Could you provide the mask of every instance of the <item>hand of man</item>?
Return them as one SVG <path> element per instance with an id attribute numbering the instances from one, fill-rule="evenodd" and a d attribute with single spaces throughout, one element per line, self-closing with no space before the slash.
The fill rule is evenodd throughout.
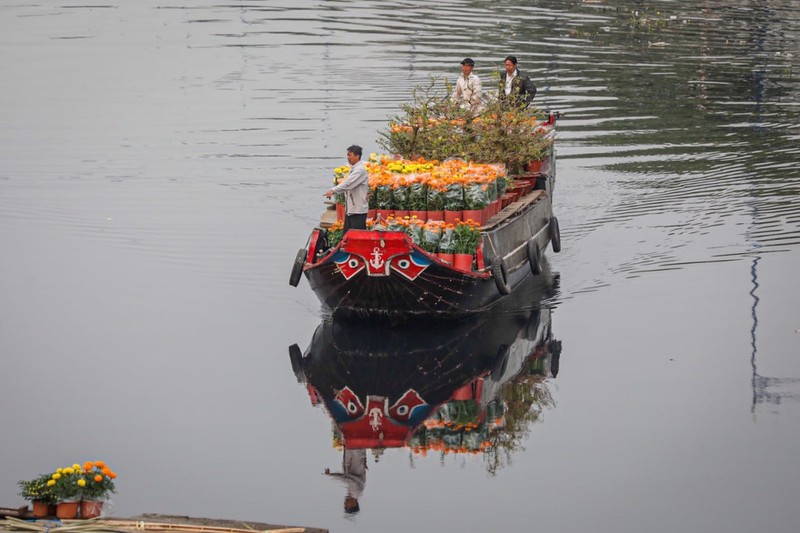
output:
<path id="1" fill-rule="evenodd" d="M 332 197 L 333 193 L 333 191 L 331 190 L 327 190 L 329 191 L 325 192 L 323 196 L 324 196 L 330 199 Z"/>

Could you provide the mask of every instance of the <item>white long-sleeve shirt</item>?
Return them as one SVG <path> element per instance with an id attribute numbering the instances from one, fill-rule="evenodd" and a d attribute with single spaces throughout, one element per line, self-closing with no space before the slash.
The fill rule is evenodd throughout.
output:
<path id="1" fill-rule="evenodd" d="M 456 86 L 453 98 L 471 107 L 477 107 L 481 105 L 482 91 L 482 85 L 480 79 L 477 75 L 470 73 L 468 77 L 459 76 L 456 82 Z"/>
<path id="2" fill-rule="evenodd" d="M 345 192 L 345 198 L 346 212 L 348 215 L 359 214 L 364 214 L 368 212 L 368 173 L 362 161 L 359 160 L 353 165 L 347 178 L 330 189 L 335 193 Z"/>

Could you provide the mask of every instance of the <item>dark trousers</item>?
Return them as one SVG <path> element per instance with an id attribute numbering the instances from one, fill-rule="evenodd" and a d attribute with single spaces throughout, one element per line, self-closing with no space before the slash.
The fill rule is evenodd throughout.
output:
<path id="1" fill-rule="evenodd" d="M 350 229 L 367 229 L 366 222 L 367 216 L 366 212 L 362 214 L 358 214 L 346 215 L 344 221 L 343 229 L 345 232 Z"/>

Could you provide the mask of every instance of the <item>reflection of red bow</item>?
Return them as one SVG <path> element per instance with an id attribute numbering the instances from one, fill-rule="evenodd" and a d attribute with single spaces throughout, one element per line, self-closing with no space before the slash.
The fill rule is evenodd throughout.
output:
<path id="1" fill-rule="evenodd" d="M 426 403 L 418 393 L 414 389 L 409 389 L 402 397 L 389 408 L 389 416 L 393 419 L 400 422 L 407 422 L 410 418 L 415 408 Z"/>
<path id="2" fill-rule="evenodd" d="M 334 401 L 340 403 L 347 413 L 350 418 L 354 419 L 362 416 L 365 410 L 364 406 L 357 396 L 349 387 L 346 387 L 338 391 L 335 396 Z"/>

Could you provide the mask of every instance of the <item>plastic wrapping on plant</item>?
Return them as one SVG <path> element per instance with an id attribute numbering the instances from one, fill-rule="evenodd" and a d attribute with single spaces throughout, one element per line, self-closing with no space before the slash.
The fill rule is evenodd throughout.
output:
<path id="1" fill-rule="evenodd" d="M 447 210 L 459 211 L 465 209 L 464 192 L 464 186 L 460 183 L 448 183 L 445 194 L 444 209 Z"/>
<path id="2" fill-rule="evenodd" d="M 409 192 L 407 204 L 409 210 L 413 210 L 422 211 L 427 210 L 427 200 L 428 186 L 422 181 L 413 181 L 409 186 Z"/>
<path id="3" fill-rule="evenodd" d="M 420 246 L 427 252 L 434 253 L 439 250 L 441 235 L 441 225 L 439 224 L 430 223 L 421 226 L 421 240 L 422 242 Z"/>
<path id="4" fill-rule="evenodd" d="M 482 209 L 488 206 L 491 201 L 489 190 L 489 185 L 486 183 L 469 183 L 464 186 L 464 194 L 466 206 L 466 209 L 471 209 L 473 210 Z"/>
<path id="5" fill-rule="evenodd" d="M 442 253 L 455 253 L 456 249 L 455 234 L 455 227 L 445 226 L 442 231 L 439 242 L 439 251 Z"/>
<path id="6" fill-rule="evenodd" d="M 388 209 L 393 209 L 392 204 L 392 189 L 390 185 L 383 184 L 376 187 L 376 208 L 385 210 Z"/>
<path id="7" fill-rule="evenodd" d="M 392 200 L 390 209 L 403 210 L 407 210 L 409 191 L 408 186 L 403 182 L 398 182 L 392 189 Z"/>
<path id="8" fill-rule="evenodd" d="M 426 202 L 426 209 L 432 211 L 440 211 L 445 209 L 445 195 L 447 188 L 440 182 L 435 182 L 433 183 L 429 183 L 426 191 L 427 195 Z"/>

